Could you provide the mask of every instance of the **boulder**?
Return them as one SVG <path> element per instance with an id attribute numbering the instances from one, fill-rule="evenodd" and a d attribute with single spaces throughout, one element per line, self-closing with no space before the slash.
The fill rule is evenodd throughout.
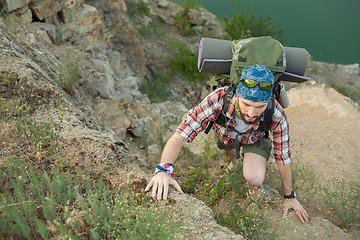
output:
<path id="1" fill-rule="evenodd" d="M 29 6 L 35 18 L 41 21 L 48 17 L 52 16 L 58 13 L 61 9 L 61 8 L 60 4 L 54 1 L 48 0 L 49 1 L 44 1 L 33 4 L 30 4 Z"/>
<path id="2" fill-rule="evenodd" d="M 31 1 L 29 0 L 3 0 L 4 4 L 7 8 L 9 12 L 11 12 L 26 5 Z"/>

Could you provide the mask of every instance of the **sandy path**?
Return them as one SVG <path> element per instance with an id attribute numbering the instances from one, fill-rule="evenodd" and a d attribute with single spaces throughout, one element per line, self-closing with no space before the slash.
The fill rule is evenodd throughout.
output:
<path id="1" fill-rule="evenodd" d="M 290 107 L 286 109 L 287 116 L 290 123 L 290 128 L 292 151 L 301 158 L 297 158 L 311 165 L 314 172 L 324 179 L 345 178 L 354 180 L 359 178 L 360 174 L 360 166 L 359 162 L 360 154 L 360 115 L 355 105 L 343 96 L 332 89 L 318 84 L 310 83 L 306 83 L 288 91 L 288 95 L 290 100 Z"/>

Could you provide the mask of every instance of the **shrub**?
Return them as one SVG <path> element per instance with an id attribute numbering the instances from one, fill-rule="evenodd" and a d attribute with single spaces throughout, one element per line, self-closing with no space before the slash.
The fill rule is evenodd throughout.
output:
<path id="1" fill-rule="evenodd" d="M 232 14 L 231 18 L 224 17 L 224 26 L 225 30 L 231 39 L 242 39 L 250 37 L 267 36 L 272 36 L 282 42 L 281 36 L 285 29 L 277 29 L 273 22 L 272 17 L 268 16 L 263 16 L 258 19 L 252 14 L 250 14 L 250 6 L 248 6 L 239 13 L 235 13 L 235 9 L 236 5 L 234 0 L 233 3 L 233 7 Z"/>
<path id="2" fill-rule="evenodd" d="M 192 26 L 190 21 L 188 17 L 188 13 L 190 9 L 196 9 L 198 4 L 196 0 L 187 0 L 183 3 L 180 3 L 180 5 L 183 9 L 179 13 L 179 14 L 175 16 L 175 22 L 176 26 L 178 29 L 180 34 L 184 36 L 192 36 L 196 34 L 196 32 L 194 28 Z"/>
<path id="3" fill-rule="evenodd" d="M 199 72 L 197 67 L 198 61 L 198 50 L 194 54 L 185 44 L 178 40 L 170 40 L 170 44 L 172 48 L 176 50 L 175 55 L 169 58 L 170 67 L 171 71 L 175 73 L 179 73 L 184 76 L 186 81 L 190 83 L 194 83 L 197 81 L 202 81 L 209 78 L 209 74 Z"/>
<path id="4" fill-rule="evenodd" d="M 148 5 L 149 4 L 143 1 L 139 1 L 137 5 L 139 12 L 144 15 L 149 16 L 150 14 L 150 10 Z"/>

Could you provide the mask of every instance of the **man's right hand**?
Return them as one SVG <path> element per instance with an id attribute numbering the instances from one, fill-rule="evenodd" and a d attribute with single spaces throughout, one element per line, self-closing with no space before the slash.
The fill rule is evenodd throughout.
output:
<path id="1" fill-rule="evenodd" d="M 165 200 L 167 199 L 169 188 L 169 186 L 173 186 L 178 192 L 182 194 L 183 192 L 181 188 L 177 182 L 170 176 L 165 172 L 160 172 L 153 176 L 152 178 L 148 185 L 146 187 L 144 192 L 148 192 L 152 187 L 152 197 L 157 199 L 158 200 L 164 199 Z"/>

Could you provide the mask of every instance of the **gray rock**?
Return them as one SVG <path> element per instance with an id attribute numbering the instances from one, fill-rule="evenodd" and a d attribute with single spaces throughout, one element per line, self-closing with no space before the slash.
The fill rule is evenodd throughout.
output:
<path id="1" fill-rule="evenodd" d="M 3 1 L 5 5 L 6 5 L 9 12 L 11 12 L 15 10 L 24 6 L 30 2 L 30 0 L 5 0 Z"/>
<path id="2" fill-rule="evenodd" d="M 158 0 L 157 4 L 159 8 L 160 7 L 164 8 L 168 7 L 169 4 L 167 0 Z"/>
<path id="3" fill-rule="evenodd" d="M 33 4 L 30 5 L 30 9 L 31 9 L 34 16 L 39 20 L 43 20 L 46 18 L 54 15 L 61 10 L 61 8 L 60 4 L 54 1 L 53 1 L 47 0 L 49 1 L 43 1 Z"/>

